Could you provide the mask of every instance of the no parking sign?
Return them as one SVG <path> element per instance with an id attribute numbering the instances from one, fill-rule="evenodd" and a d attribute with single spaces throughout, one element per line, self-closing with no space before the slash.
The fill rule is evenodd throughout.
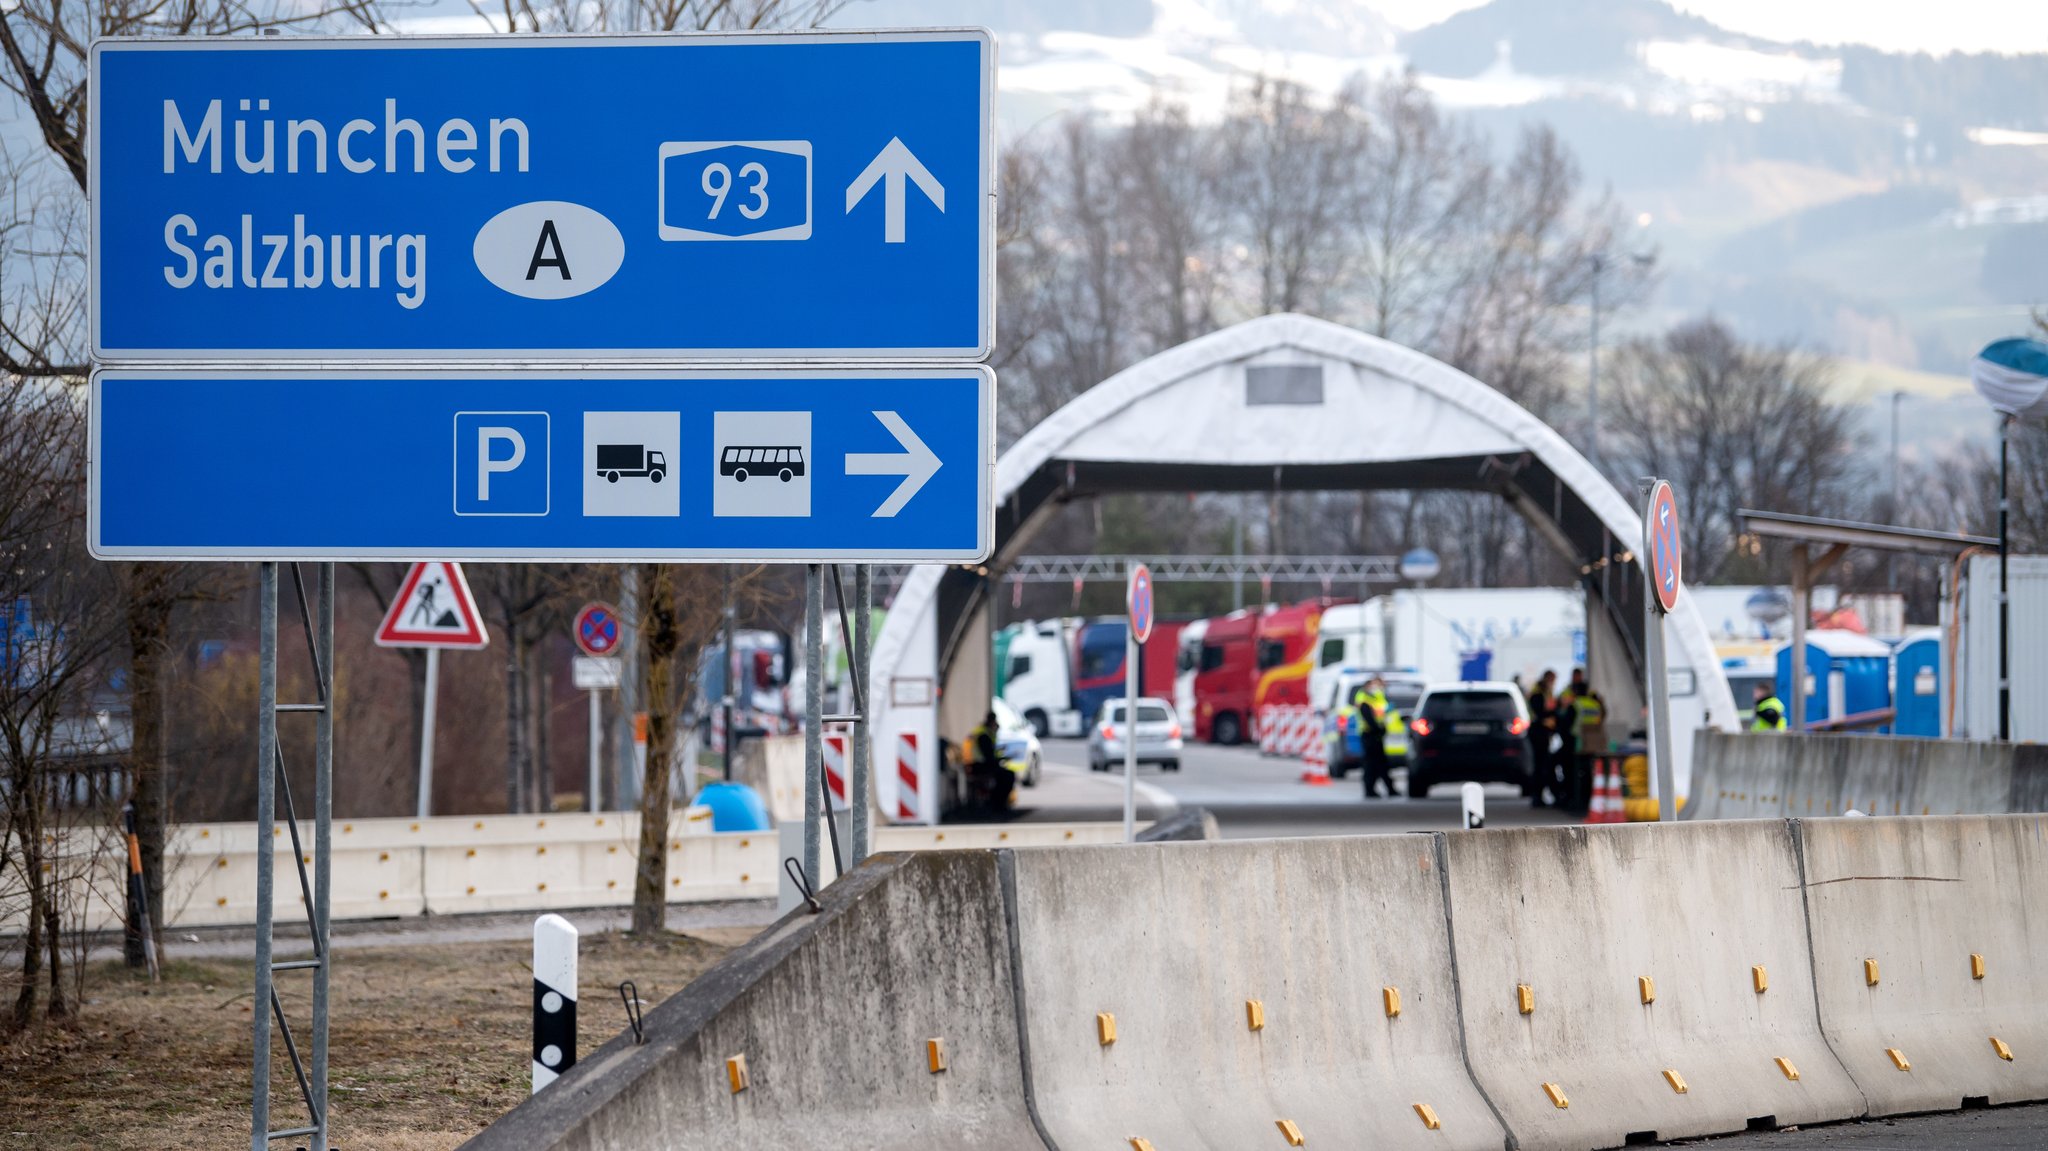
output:
<path id="1" fill-rule="evenodd" d="M 1133 565 L 1129 573 L 1127 587 L 1127 606 L 1134 642 L 1142 645 L 1148 640 L 1154 624 L 1154 601 L 1152 581 L 1147 564 L 1139 563 Z"/>
<path id="2" fill-rule="evenodd" d="M 590 657 L 606 657 L 615 653 L 621 635 L 617 609 L 604 602 L 592 602 L 584 606 L 576 616 L 572 630 L 573 637 L 579 649 Z"/>

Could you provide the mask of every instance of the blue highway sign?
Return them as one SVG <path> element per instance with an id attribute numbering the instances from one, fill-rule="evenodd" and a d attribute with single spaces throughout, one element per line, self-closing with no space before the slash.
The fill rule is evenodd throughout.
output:
<path id="1" fill-rule="evenodd" d="M 992 549 L 994 376 L 985 367 L 546 371 L 238 369 L 105 369 L 93 376 L 88 537 L 95 555 L 107 559 L 323 559 L 978 562 Z"/>
<path id="2" fill-rule="evenodd" d="M 93 46 L 91 88 L 92 346 L 100 362 L 337 360 L 566 361 L 985 359 L 993 341 L 994 40 L 985 31 L 711 36 L 152 39 L 100 41 Z"/>

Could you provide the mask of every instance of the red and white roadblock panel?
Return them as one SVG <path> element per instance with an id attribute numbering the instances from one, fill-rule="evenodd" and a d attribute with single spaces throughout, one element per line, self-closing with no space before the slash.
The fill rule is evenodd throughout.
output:
<path id="1" fill-rule="evenodd" d="M 896 817 L 899 822 L 916 822 L 922 818 L 922 805 L 920 799 L 920 777 L 917 733 L 905 731 L 899 734 L 896 741 Z"/>
<path id="2" fill-rule="evenodd" d="M 1310 751 L 1311 745 L 1320 743 L 1322 720 L 1313 708 L 1302 705 L 1270 705 L 1261 709 L 1258 715 L 1258 725 L 1261 754 L 1289 758 L 1302 758 Z"/>
<path id="3" fill-rule="evenodd" d="M 822 742 L 823 765 L 833 812 L 848 810 L 850 806 L 848 773 L 850 737 L 845 731 L 825 732 Z"/>
<path id="4" fill-rule="evenodd" d="M 1326 786 L 1332 782 L 1328 771 L 1327 744 L 1318 728 L 1316 737 L 1311 740 L 1301 756 L 1304 768 L 1301 782 L 1316 786 Z"/>

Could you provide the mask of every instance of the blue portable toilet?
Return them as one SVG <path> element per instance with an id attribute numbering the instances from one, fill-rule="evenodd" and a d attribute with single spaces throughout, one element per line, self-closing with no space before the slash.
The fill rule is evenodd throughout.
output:
<path id="1" fill-rule="evenodd" d="M 1891 647 L 1860 633 L 1831 629 L 1818 629 L 1807 632 L 1807 693 L 1805 723 L 1809 726 L 1829 719 L 1881 709 L 1890 705 Z M 1790 643 L 1778 650 L 1776 662 L 1778 696 L 1790 706 L 1792 695 Z"/>
<path id="2" fill-rule="evenodd" d="M 1939 627 L 1910 630 L 1895 651 L 1893 662 L 1893 697 L 1897 715 L 1892 731 L 1901 735 L 1937 738 L 1941 735 L 1942 634 Z"/>

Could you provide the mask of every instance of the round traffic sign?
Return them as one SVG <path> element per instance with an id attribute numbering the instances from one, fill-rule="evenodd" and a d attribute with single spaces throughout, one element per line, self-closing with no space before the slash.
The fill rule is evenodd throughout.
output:
<path id="1" fill-rule="evenodd" d="M 1651 577 L 1658 605 L 1665 614 L 1676 609 L 1682 585 L 1682 547 L 1680 535 L 1680 521 L 1674 495 L 1669 483 L 1659 480 L 1653 488 L 1647 508 L 1646 544 L 1649 554 Z"/>
<path id="2" fill-rule="evenodd" d="M 572 635 L 579 649 L 592 658 L 613 655 L 620 641 L 620 628 L 617 609 L 603 602 L 592 602 L 584 606 L 576 616 L 572 629 Z"/>
<path id="3" fill-rule="evenodd" d="M 1148 640 L 1154 624 L 1154 601 L 1152 580 L 1147 565 L 1141 563 L 1131 566 L 1127 584 L 1127 608 L 1135 642 L 1142 644 Z"/>

